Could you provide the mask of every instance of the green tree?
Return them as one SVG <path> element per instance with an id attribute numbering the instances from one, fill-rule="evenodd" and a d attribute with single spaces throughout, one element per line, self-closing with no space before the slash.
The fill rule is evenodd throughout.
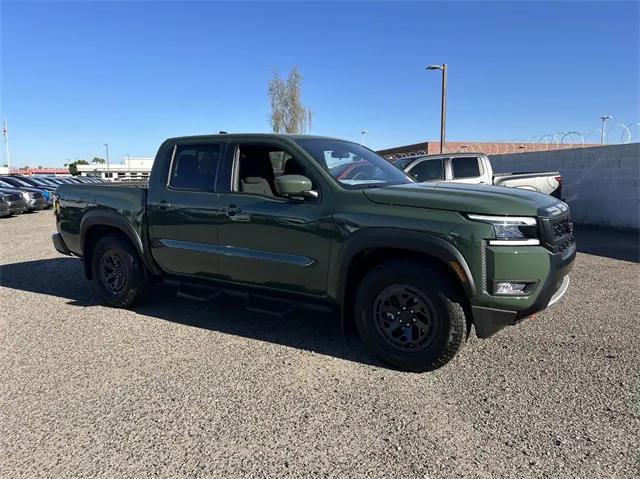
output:
<path id="1" fill-rule="evenodd" d="M 271 123 L 273 132 L 278 133 L 301 134 L 306 133 L 311 130 L 312 116 L 312 111 L 303 106 L 301 99 L 301 89 L 302 77 L 296 67 L 290 72 L 286 82 L 276 70 L 272 79 L 270 80 L 268 89 L 272 111 L 271 116 Z"/>
<path id="2" fill-rule="evenodd" d="M 86 165 L 90 164 L 86 161 L 84 160 L 78 160 L 68 164 L 69 171 L 71 175 L 76 176 L 79 174 L 79 173 L 77 169 L 77 165 Z"/>
<path id="3" fill-rule="evenodd" d="M 96 157 L 95 156 L 92 160 L 92 163 L 101 164 L 107 163 L 106 162 L 106 160 L 102 158 Z"/>

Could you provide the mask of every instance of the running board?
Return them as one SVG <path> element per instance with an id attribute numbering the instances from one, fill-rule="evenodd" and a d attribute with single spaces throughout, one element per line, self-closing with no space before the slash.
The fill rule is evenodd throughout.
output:
<path id="1" fill-rule="evenodd" d="M 233 296 L 239 296 L 244 298 L 244 308 L 248 311 L 280 317 L 282 317 L 295 311 L 298 307 L 298 303 L 290 300 L 255 293 L 241 292 L 221 288 L 209 287 L 205 285 L 187 282 L 183 282 L 178 284 L 177 296 L 181 298 L 203 302 L 207 302 L 215 300 L 226 294 Z"/>
<path id="2" fill-rule="evenodd" d="M 246 297 L 245 309 L 249 311 L 280 317 L 282 317 L 293 312 L 297 309 L 298 305 L 296 302 L 286 300 L 273 297 L 254 294 L 248 294 Z"/>
<path id="3" fill-rule="evenodd" d="M 220 297 L 223 293 L 223 291 L 219 289 L 209 288 L 186 283 L 181 283 L 177 292 L 176 295 L 181 298 L 205 302 L 211 301 Z"/>

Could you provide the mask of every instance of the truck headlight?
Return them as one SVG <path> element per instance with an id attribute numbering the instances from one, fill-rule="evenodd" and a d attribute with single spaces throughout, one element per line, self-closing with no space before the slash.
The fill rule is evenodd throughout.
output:
<path id="1" fill-rule="evenodd" d="M 470 214 L 467 217 L 472 220 L 491 224 L 494 230 L 495 238 L 489 241 L 489 245 L 508 245 L 512 246 L 533 245 L 539 245 L 538 228 L 536 217 L 521 217 L 493 216 Z"/>

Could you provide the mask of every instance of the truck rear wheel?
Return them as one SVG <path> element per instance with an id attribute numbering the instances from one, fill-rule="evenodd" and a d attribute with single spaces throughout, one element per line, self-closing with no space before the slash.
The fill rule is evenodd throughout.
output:
<path id="1" fill-rule="evenodd" d="M 362 339 L 372 352 L 389 364 L 409 371 L 422 372 L 437 369 L 450 361 L 463 346 L 467 336 L 467 323 L 460 294 L 449 276 L 437 268 L 431 268 L 407 261 L 389 261 L 377 266 L 363 278 L 356 295 L 354 309 L 356 326 Z"/>
<path id="2" fill-rule="evenodd" d="M 116 235 L 110 235 L 101 239 L 94 248 L 92 258 L 92 274 L 101 295 L 108 304 L 115 307 L 127 308 L 132 306 L 144 298 L 147 291 L 147 284 L 144 272 L 144 267 L 138 254 L 126 240 Z"/>

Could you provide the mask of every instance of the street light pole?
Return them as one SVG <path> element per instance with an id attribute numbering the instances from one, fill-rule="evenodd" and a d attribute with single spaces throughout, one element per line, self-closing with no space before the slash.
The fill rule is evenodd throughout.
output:
<path id="1" fill-rule="evenodd" d="M 441 65 L 430 65 L 425 68 L 428 70 L 442 70 L 442 81 L 441 104 L 441 117 L 440 140 L 440 153 L 444 153 L 444 147 L 446 139 L 446 107 L 447 85 L 447 67 L 446 63 Z"/>
<path id="2" fill-rule="evenodd" d="M 601 117 L 602 122 L 601 139 L 601 146 L 603 146 L 605 141 L 605 128 L 606 120 L 613 118 L 611 115 L 606 115 Z"/>
<path id="3" fill-rule="evenodd" d="M 3 132 L 5 140 L 6 158 L 7 163 L 8 173 L 11 174 L 10 153 L 9 155 L 9 139 L 7 123 L 7 119 L 5 116 L 4 119 Z"/>
<path id="4" fill-rule="evenodd" d="M 366 130 L 362 130 L 361 133 L 361 140 L 360 142 L 362 146 L 364 143 L 364 135 L 369 132 Z"/>
<path id="5" fill-rule="evenodd" d="M 106 160 L 107 176 L 108 176 L 110 171 L 109 164 L 109 155 L 108 144 L 105 143 L 104 145 L 106 153 Z"/>

